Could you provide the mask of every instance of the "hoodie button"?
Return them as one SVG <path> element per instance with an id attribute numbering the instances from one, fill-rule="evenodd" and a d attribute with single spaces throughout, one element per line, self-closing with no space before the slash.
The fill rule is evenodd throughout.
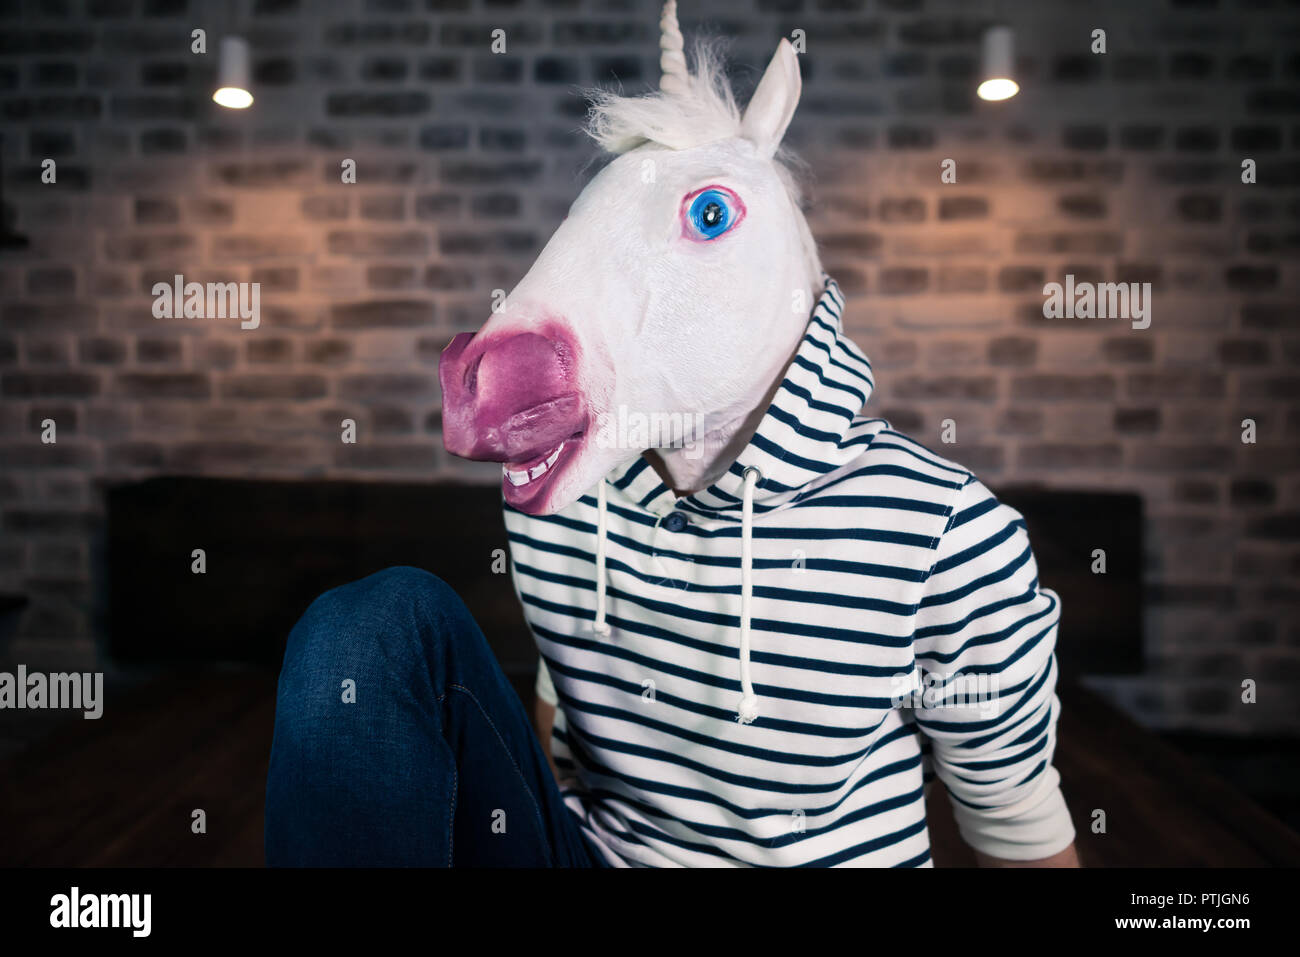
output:
<path id="1" fill-rule="evenodd" d="M 682 512 L 673 512 L 664 518 L 663 523 L 663 527 L 670 532 L 676 533 L 682 531 L 688 524 L 688 519 Z"/>

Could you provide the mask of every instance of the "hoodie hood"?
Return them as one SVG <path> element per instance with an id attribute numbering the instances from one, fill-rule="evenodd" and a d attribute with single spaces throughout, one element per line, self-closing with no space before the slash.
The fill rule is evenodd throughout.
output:
<path id="1" fill-rule="evenodd" d="M 742 691 L 736 714 L 742 725 L 755 721 L 760 709 L 750 675 L 752 583 L 752 530 L 754 513 L 771 511 L 798 501 L 808 484 L 858 458 L 875 433 L 858 431 L 850 438 L 849 429 L 874 388 L 870 364 L 859 348 L 842 334 L 843 297 L 836 283 L 825 275 L 823 292 L 813 309 L 802 341 L 751 441 L 723 475 L 710 487 L 681 498 L 659 478 L 644 456 L 607 476 L 597 487 L 596 566 L 596 608 L 591 631 L 600 638 L 608 635 L 606 554 L 609 501 L 612 496 L 620 503 L 659 517 L 681 509 L 713 520 L 741 522 L 740 553 L 741 582 L 738 661 Z"/>
<path id="2" fill-rule="evenodd" d="M 721 478 L 707 488 L 679 499 L 643 457 L 607 475 L 607 494 L 625 504 L 661 516 L 677 509 L 720 520 L 741 521 L 746 471 L 752 469 L 759 473 L 752 496 L 755 512 L 769 511 L 795 501 L 806 485 L 860 457 L 867 443 L 858 428 L 850 439 L 848 430 L 872 394 L 874 380 L 869 360 L 842 329 L 843 295 L 834 280 L 825 275 L 823 292 L 812 311 L 803 338 L 768 409 L 751 440 Z"/>

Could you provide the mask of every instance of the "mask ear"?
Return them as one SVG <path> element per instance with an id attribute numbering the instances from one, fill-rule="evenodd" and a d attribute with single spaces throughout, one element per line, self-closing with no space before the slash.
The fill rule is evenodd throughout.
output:
<path id="1" fill-rule="evenodd" d="M 741 135 L 755 144 L 761 155 L 769 157 L 775 153 L 796 109 L 801 90 L 801 80 L 797 56 L 788 40 L 783 37 L 743 115 Z"/>

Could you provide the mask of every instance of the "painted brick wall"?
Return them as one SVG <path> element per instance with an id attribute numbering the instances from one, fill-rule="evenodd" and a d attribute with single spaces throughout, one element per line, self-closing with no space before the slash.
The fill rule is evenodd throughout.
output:
<path id="1" fill-rule="evenodd" d="M 91 595 L 103 480 L 166 474 L 420 478 L 455 475 L 496 482 L 498 469 L 449 459 L 440 448 L 436 358 L 450 335 L 480 325 L 496 290 L 520 278 L 591 171 L 576 86 L 617 81 L 636 92 L 655 79 L 657 3 L 647 0 L 525 2 L 50 0 L 0 4 L 0 115 L 6 215 L 31 246 L 0 255 L 0 588 L 26 591 L 34 603 L 3 658 L 38 668 L 87 667 L 96 660 Z M 746 95 L 780 36 L 805 31 L 805 96 L 789 137 L 815 173 L 811 219 L 829 269 L 851 295 L 848 324 L 879 370 L 876 407 L 903 429 L 976 469 L 989 481 L 1140 490 L 1148 510 L 1148 676 L 1103 682 L 1102 688 L 1151 726 L 1263 732 L 1300 731 L 1300 453 L 1300 328 L 1300 9 L 1283 2 L 1023 2 L 998 5 L 1017 32 L 1021 96 L 999 105 L 974 98 L 979 36 L 991 6 L 946 0 L 682 0 L 682 27 L 726 36 Z M 262 327 L 241 332 L 232 321 L 153 319 L 151 285 L 178 272 L 188 280 L 261 282 Z M 1071 272 L 1079 280 L 1152 282 L 1152 327 L 1136 331 L 1120 320 L 1044 320 L 1042 286 Z M 240 114 L 210 103 L 217 37 L 230 30 L 248 37 L 254 52 L 256 106 Z M 209 30 L 209 55 L 189 52 L 192 28 Z M 1260 682 L 1259 704 L 1239 704 L 1243 678 Z M 360 423 L 358 445 L 338 441 L 343 417 Z M 1107 30 L 1107 54 L 1088 52 L 1093 28 Z M 1240 183 L 1242 158 L 1258 161 L 1258 183 Z M 956 421 L 957 444 L 939 445 L 943 419 Z M 57 445 L 38 440 L 44 418 L 57 421 Z M 1241 419 L 1257 421 L 1258 443 L 1241 443 Z M 957 184 L 940 183 L 940 163 L 957 160 Z M 344 158 L 357 161 L 358 183 L 339 182 Z M 44 158 L 57 161 L 57 183 L 39 183 Z M 507 53 L 489 52 L 495 28 L 506 30 Z"/>

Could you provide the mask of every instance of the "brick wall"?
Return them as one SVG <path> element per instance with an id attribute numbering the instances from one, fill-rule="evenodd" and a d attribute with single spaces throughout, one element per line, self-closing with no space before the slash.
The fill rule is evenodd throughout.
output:
<path id="1" fill-rule="evenodd" d="M 0 114 L 6 214 L 30 247 L 0 252 L 0 589 L 23 590 L 34 602 L 3 659 L 46 668 L 87 666 L 97 659 L 90 610 L 104 480 L 167 474 L 416 478 L 456 475 L 496 482 L 499 470 L 450 459 L 440 448 L 436 357 L 451 334 L 480 325 L 493 291 L 519 279 L 588 175 L 577 85 L 617 80 L 634 92 L 655 78 L 657 2 L 633 0 L 527 2 L 50 0 L 0 4 Z M 853 297 L 847 321 L 880 372 L 876 408 L 926 443 L 979 470 L 988 481 L 1140 490 L 1148 510 L 1148 676 L 1103 682 L 1104 690 L 1149 725 L 1249 732 L 1300 731 L 1300 454 L 1299 302 L 1300 298 L 1300 10 L 1269 1 L 1002 3 L 1017 32 L 1021 96 L 999 105 L 973 98 L 985 5 L 947 0 L 682 0 L 683 27 L 727 36 L 746 95 L 780 35 L 806 31 L 805 96 L 789 137 L 816 173 L 811 219 L 829 269 Z M 178 272 L 188 280 L 261 282 L 262 327 L 242 332 L 230 321 L 153 319 L 151 285 Z M 1079 280 L 1152 282 L 1153 325 L 1141 332 L 1114 320 L 1044 320 L 1042 286 L 1071 272 Z M 210 102 L 218 36 L 231 29 L 248 37 L 254 53 L 254 108 L 227 112 Z M 209 55 L 189 52 L 192 28 L 209 30 Z M 1260 682 L 1259 704 L 1239 704 L 1242 679 Z M 358 421 L 358 445 L 338 441 L 342 418 Z M 1244 157 L 1258 161 L 1258 184 L 1239 182 Z M 1090 32 L 1107 30 L 1108 53 L 1089 53 Z M 957 160 L 957 184 L 939 183 L 943 159 Z M 940 422 L 957 423 L 957 444 L 940 446 Z M 40 162 L 57 161 L 57 183 L 40 184 Z M 40 443 L 40 423 L 57 421 L 57 445 Z M 1240 421 L 1257 421 L 1258 443 L 1242 444 Z M 356 160 L 357 184 L 340 183 L 340 163 Z M 489 52 L 493 29 L 506 30 L 507 53 Z"/>

